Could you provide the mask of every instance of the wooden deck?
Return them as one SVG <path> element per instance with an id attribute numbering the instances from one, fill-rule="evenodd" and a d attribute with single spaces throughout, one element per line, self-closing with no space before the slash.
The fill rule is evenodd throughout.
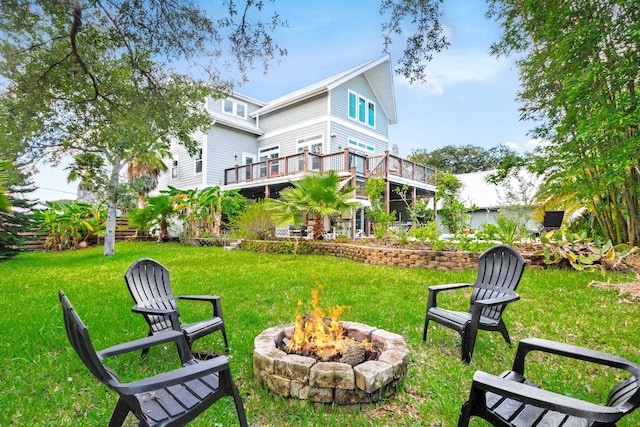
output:
<path id="1" fill-rule="evenodd" d="M 375 156 L 366 156 L 350 152 L 346 149 L 339 152 L 327 154 L 313 154 L 306 150 L 294 155 L 271 159 L 246 165 L 237 165 L 232 168 L 225 169 L 225 185 L 252 184 L 261 184 L 271 179 L 301 175 L 310 172 L 326 172 L 331 171 L 342 172 L 365 178 L 379 176 L 391 181 L 410 181 L 417 185 L 434 186 L 435 169 L 416 163 L 412 161 L 391 155 L 388 151 L 381 155 Z"/>

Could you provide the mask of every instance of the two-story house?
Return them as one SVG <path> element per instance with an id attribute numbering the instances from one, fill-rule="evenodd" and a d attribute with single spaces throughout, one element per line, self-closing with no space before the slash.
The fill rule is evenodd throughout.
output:
<path id="1" fill-rule="evenodd" d="M 434 170 L 389 153 L 389 126 L 397 122 L 397 115 L 391 62 L 388 55 L 354 67 L 269 102 L 264 102 L 236 93 L 224 99 L 207 99 L 206 106 L 211 115 L 213 124 L 208 133 L 197 135 L 200 146 L 195 157 L 190 156 L 183 147 L 173 146 L 168 173 L 159 178 L 159 189 L 170 185 L 184 190 L 219 185 L 223 191 L 237 188 L 247 198 L 256 199 L 278 196 L 281 190 L 310 171 L 337 171 L 358 188 L 354 197 L 366 199 L 363 191 L 366 180 L 371 177 L 383 177 L 388 185 L 384 196 L 390 210 L 396 210 L 406 221 L 405 205 L 393 190 L 398 186 L 407 185 L 410 201 L 432 197 L 436 191 L 432 181 Z M 365 230 L 365 219 L 361 208 L 353 216 L 352 233 Z"/>

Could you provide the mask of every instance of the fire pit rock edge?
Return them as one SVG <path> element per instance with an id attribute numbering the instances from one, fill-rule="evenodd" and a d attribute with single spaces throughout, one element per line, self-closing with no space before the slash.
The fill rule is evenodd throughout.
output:
<path id="1" fill-rule="evenodd" d="M 254 374 L 261 384 L 275 393 L 286 398 L 292 398 L 320 403 L 334 403 L 345 405 L 376 402 L 381 397 L 392 395 L 405 376 L 409 361 L 409 352 L 402 336 L 366 325 L 353 322 L 342 322 L 346 336 L 360 340 L 364 339 L 381 346 L 382 350 L 377 360 L 364 362 L 353 367 L 347 363 L 319 361 L 315 358 L 286 353 L 278 348 L 278 344 L 285 338 L 290 338 L 294 328 L 294 323 L 268 328 L 254 339 L 253 366 Z"/>

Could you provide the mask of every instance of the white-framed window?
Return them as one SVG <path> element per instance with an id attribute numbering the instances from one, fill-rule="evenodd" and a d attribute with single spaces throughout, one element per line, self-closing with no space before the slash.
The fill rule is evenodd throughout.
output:
<path id="1" fill-rule="evenodd" d="M 171 178 L 173 179 L 177 179 L 179 175 L 178 172 L 178 165 L 179 163 L 177 158 L 171 160 Z"/>
<path id="2" fill-rule="evenodd" d="M 195 174 L 202 173 L 203 167 L 203 150 L 200 146 L 196 151 L 195 156 Z"/>
<path id="3" fill-rule="evenodd" d="M 257 156 L 255 154 L 251 153 L 243 152 L 241 155 L 242 160 L 242 164 L 245 165 L 245 177 L 248 181 L 251 177 L 251 164 L 254 163 Z"/>
<path id="4" fill-rule="evenodd" d="M 323 134 L 319 134 L 308 137 L 297 139 L 297 152 L 302 153 L 306 148 L 312 154 L 319 155 L 323 153 L 323 144 L 324 138 Z M 320 166 L 320 158 L 317 156 L 311 156 L 311 164 L 307 166 L 313 170 L 318 170 Z M 299 160 L 299 169 L 302 170 L 304 169 L 304 159 L 301 157 Z"/>
<path id="5" fill-rule="evenodd" d="M 226 98 L 223 102 L 223 112 L 232 115 L 245 119 L 247 118 L 247 104 L 231 98 Z"/>
<path id="6" fill-rule="evenodd" d="M 364 154 L 370 155 L 374 155 L 375 153 L 375 148 L 373 145 L 360 142 L 356 140 L 350 138 L 349 137 L 348 142 L 349 149 L 360 152 Z"/>
<path id="7" fill-rule="evenodd" d="M 259 150 L 259 161 L 262 162 L 268 159 L 275 159 L 280 157 L 279 146 L 273 146 Z M 269 174 L 278 174 L 279 170 L 279 162 L 271 162 Z M 260 176 L 266 176 L 266 165 L 264 162 L 260 167 Z"/>
<path id="8" fill-rule="evenodd" d="M 348 94 L 348 117 L 353 120 L 370 127 L 375 128 L 376 104 L 375 102 L 349 89 Z"/>

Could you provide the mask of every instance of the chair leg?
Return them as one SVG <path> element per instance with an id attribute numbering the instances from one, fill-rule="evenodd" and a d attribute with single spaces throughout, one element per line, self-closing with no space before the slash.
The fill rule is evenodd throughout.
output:
<path id="1" fill-rule="evenodd" d="M 126 418 L 130 411 L 128 406 L 124 400 L 120 398 L 118 401 L 110 419 L 108 426 L 111 427 L 118 427 L 122 426 Z"/>
<path id="2" fill-rule="evenodd" d="M 426 316 L 425 319 L 423 332 L 423 336 L 422 340 L 425 341 L 426 341 L 427 334 L 429 321 L 428 316 Z"/>
<path id="3" fill-rule="evenodd" d="M 499 329 L 503 337 L 507 344 L 511 349 L 512 345 L 509 334 L 507 330 L 506 326 L 502 320 L 501 318 L 499 325 Z"/>
<path id="4" fill-rule="evenodd" d="M 145 358 L 150 348 L 148 347 L 146 348 L 144 348 L 141 353 L 141 358 Z M 153 335 L 152 331 L 150 330 L 147 336 L 148 337 Z"/>
<path id="5" fill-rule="evenodd" d="M 228 355 L 229 353 L 229 347 L 228 340 L 225 327 L 224 324 L 221 329 L 221 330 L 223 337 L 225 346 L 225 350 Z"/>
<path id="6" fill-rule="evenodd" d="M 241 427 L 248 427 L 248 425 L 242 399 L 236 386 L 234 384 L 233 389 L 233 397 L 236 408 L 236 410 Z"/>
<path id="7" fill-rule="evenodd" d="M 475 343 L 477 335 L 477 324 L 475 327 L 472 322 L 468 322 L 464 327 L 462 333 L 462 359 L 465 364 L 470 364 L 472 356 L 474 351 Z"/>
<path id="8" fill-rule="evenodd" d="M 468 427 L 471 415 L 471 405 L 469 400 L 462 405 L 458 421 L 458 427 Z"/>

